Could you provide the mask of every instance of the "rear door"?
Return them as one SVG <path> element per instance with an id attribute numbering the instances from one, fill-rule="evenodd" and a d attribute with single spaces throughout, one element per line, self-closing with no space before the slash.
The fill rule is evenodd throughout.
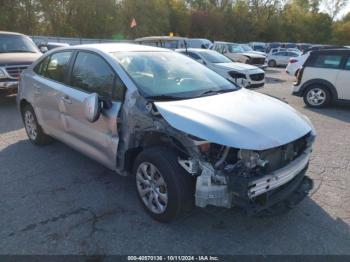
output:
<path id="1" fill-rule="evenodd" d="M 39 63 L 34 69 L 36 73 L 33 79 L 32 87 L 34 90 L 34 108 L 40 124 L 47 133 L 58 138 L 62 138 L 65 135 L 60 116 L 60 109 L 59 104 L 61 96 L 61 89 L 65 87 L 66 83 L 66 75 L 73 52 L 68 50 L 54 53 L 49 56 Z"/>
<path id="2" fill-rule="evenodd" d="M 336 86 L 336 87 L 338 94 L 338 98 L 341 99 L 350 100 L 350 55 L 349 57 L 347 57 L 343 68 L 341 71 L 340 69 L 337 77 Z"/>
<path id="3" fill-rule="evenodd" d="M 124 85 L 113 69 L 103 57 L 96 53 L 88 51 L 80 51 L 76 53 L 74 64 L 73 62 L 70 76 L 69 87 L 64 88 L 63 95 L 61 98 L 61 103 L 65 110 L 62 116 L 67 135 L 66 142 L 85 154 L 98 161 L 111 169 L 115 169 L 116 165 L 117 149 L 119 140 L 118 131 L 118 116 L 122 105 L 125 89 Z M 100 117 L 96 122 L 92 123 L 87 120 L 84 113 L 84 99 L 93 93 L 97 93 L 102 100 L 111 102 L 110 107 L 105 106 L 102 110 Z"/>

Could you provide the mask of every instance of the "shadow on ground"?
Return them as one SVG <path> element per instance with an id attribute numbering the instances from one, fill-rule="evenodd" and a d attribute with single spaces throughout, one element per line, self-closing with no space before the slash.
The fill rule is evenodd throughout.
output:
<path id="1" fill-rule="evenodd" d="M 43 147 L 35 147 L 26 139 L 3 148 L 0 152 L 1 177 L 0 184 L 0 199 L 6 199 L 0 207 L 0 253 L 15 254 L 120 254 L 206 254 L 210 253 L 225 254 L 350 254 L 350 232 L 349 225 L 339 218 L 334 218 L 309 197 L 288 214 L 269 218 L 259 218 L 247 217 L 236 210 L 216 209 L 195 209 L 189 216 L 170 224 L 162 224 L 154 221 L 146 215 L 137 199 L 132 177 L 121 177 L 59 142 Z"/>
<path id="2" fill-rule="evenodd" d="M 20 115 L 18 112 L 16 104 L 16 94 L 12 92 L 13 93 L 10 92 L 0 91 L 0 111 L 1 109 L 0 119 L 1 123 L 6 123 L 6 125 L 0 125 L 0 134 L 5 133 L 23 128 L 23 125 L 21 120 Z"/>
<path id="3" fill-rule="evenodd" d="M 305 108 L 315 113 L 320 114 L 333 118 L 337 119 L 344 122 L 350 123 L 350 105 L 332 105 L 331 107 L 325 108 L 316 109 L 312 108 L 306 107 Z"/>

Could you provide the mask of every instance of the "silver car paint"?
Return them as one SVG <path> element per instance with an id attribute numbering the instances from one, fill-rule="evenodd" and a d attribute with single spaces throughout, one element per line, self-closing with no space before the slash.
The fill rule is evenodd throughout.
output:
<path id="1" fill-rule="evenodd" d="M 283 145 L 295 140 L 309 133 L 312 129 L 308 122 L 298 113 L 291 107 L 284 103 L 268 96 L 244 89 L 232 92 L 218 95 L 178 101 L 162 102 L 156 102 L 156 107 L 169 124 L 175 128 L 181 131 L 211 142 L 236 148 L 255 150 L 265 150 Z"/>
<path id="2" fill-rule="evenodd" d="M 63 141 L 107 166 L 124 174 L 125 152 L 142 144 L 144 135 L 150 132 L 171 136 L 182 142 L 183 146 L 193 153 L 198 153 L 198 149 L 188 137 L 188 133 L 209 141 L 233 147 L 259 150 L 278 146 L 298 138 L 309 132 L 312 128 L 297 112 L 287 105 L 275 99 L 242 89 L 231 93 L 188 100 L 167 102 L 156 102 L 155 105 L 163 117 L 159 117 L 157 112 L 152 109 L 149 103 L 139 93 L 134 83 L 118 63 L 112 55 L 99 48 L 90 45 L 73 47 L 77 50 L 88 50 L 101 55 L 113 68 L 127 87 L 124 103 L 114 103 L 112 109 L 102 112 L 102 117 L 96 122 L 92 124 L 86 120 L 82 109 L 79 104 L 85 99 L 88 94 L 44 78 L 35 74 L 32 70 L 40 60 L 24 72 L 18 97 L 18 101 L 24 98 L 33 105 L 36 113 L 40 115 L 39 122 L 47 133 Z M 53 99 L 45 102 L 41 109 L 36 105 L 34 84 L 40 81 L 58 90 L 49 91 Z M 61 103 L 64 92 L 70 94 L 72 104 Z M 49 51 L 48 54 L 62 50 L 66 48 Z M 117 126 L 119 121 L 123 123 L 118 131 Z M 47 116 L 46 120 L 42 117 L 46 109 Z"/>

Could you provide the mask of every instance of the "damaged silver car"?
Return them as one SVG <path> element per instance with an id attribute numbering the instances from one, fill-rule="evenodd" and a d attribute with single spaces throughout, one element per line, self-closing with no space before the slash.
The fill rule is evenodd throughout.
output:
<path id="1" fill-rule="evenodd" d="M 283 102 L 267 96 L 241 88 L 202 65 L 185 56 L 169 50 L 130 44 L 95 44 L 61 48 L 49 52 L 23 72 L 19 86 L 18 104 L 29 139 L 35 144 L 41 145 L 49 142 L 54 137 L 122 175 L 133 174 L 137 193 L 147 212 L 154 218 L 165 223 L 180 216 L 195 206 L 202 207 L 212 206 L 228 208 L 237 207 L 251 215 L 288 209 L 302 200 L 312 188 L 312 181 L 305 176 L 315 136 L 314 128 L 308 119 Z"/>

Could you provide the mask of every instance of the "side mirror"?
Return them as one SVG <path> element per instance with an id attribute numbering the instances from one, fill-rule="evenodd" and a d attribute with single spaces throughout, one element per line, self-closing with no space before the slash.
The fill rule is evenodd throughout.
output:
<path id="1" fill-rule="evenodd" d="M 101 104 L 99 99 L 98 94 L 94 93 L 84 99 L 84 113 L 87 120 L 92 123 L 96 121 L 99 118 L 101 110 Z"/>
<path id="2" fill-rule="evenodd" d="M 39 49 L 42 53 L 46 53 L 48 50 L 49 49 L 45 46 L 41 46 Z"/>

